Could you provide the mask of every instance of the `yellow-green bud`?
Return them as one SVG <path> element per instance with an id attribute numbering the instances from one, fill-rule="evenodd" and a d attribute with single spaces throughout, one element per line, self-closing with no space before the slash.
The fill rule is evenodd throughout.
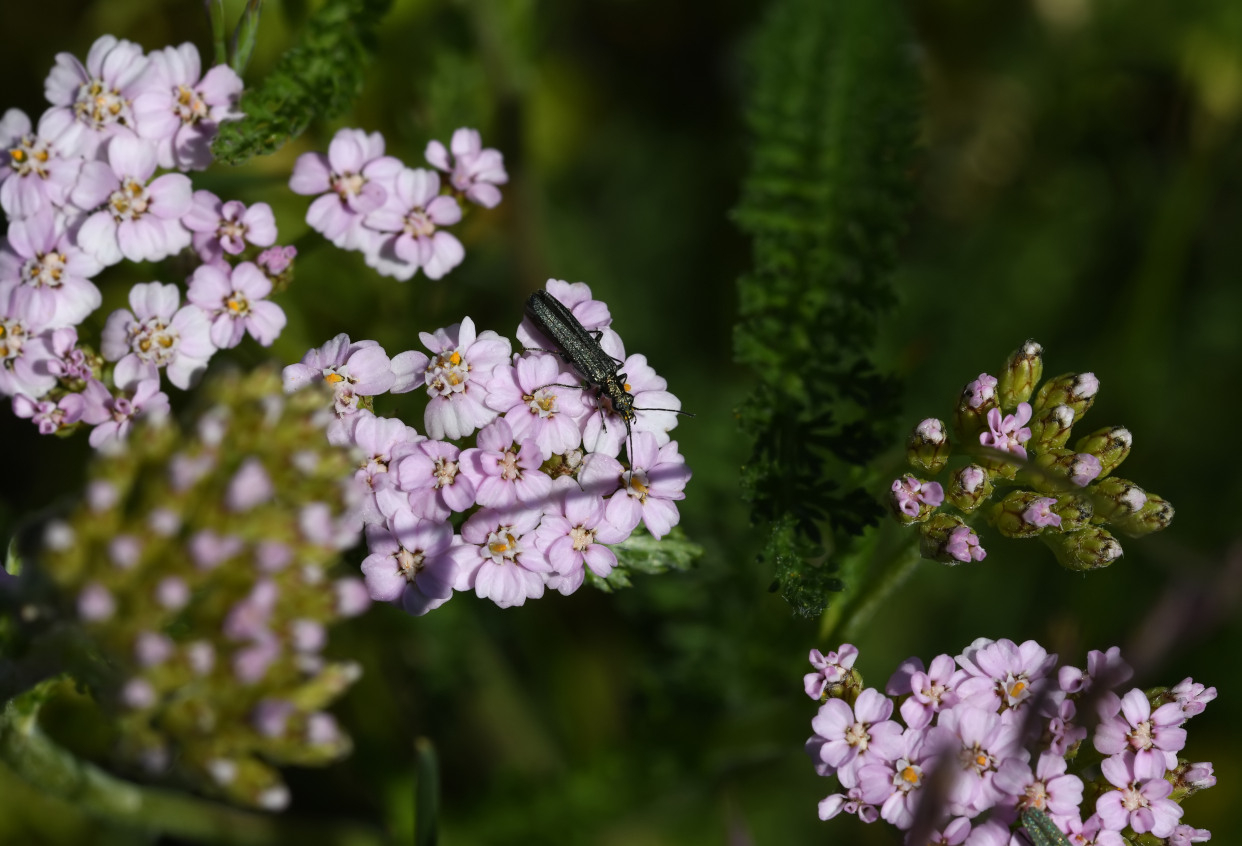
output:
<path id="1" fill-rule="evenodd" d="M 990 477 L 986 470 L 978 464 L 969 464 L 955 471 L 950 477 L 946 492 L 946 498 L 953 506 L 966 513 L 970 513 L 991 497 L 994 487 Z"/>
<path id="2" fill-rule="evenodd" d="M 1053 552 L 1059 563 L 1065 568 L 1076 571 L 1086 571 L 1099 569 L 1107 566 L 1123 554 L 1121 546 L 1107 530 L 1098 526 L 1090 526 L 1067 533 L 1051 533 L 1042 535 L 1041 539 Z"/>
<path id="3" fill-rule="evenodd" d="M 1048 381 L 1041 386 L 1032 405 L 1037 416 L 1044 409 L 1063 404 L 1068 405 L 1074 410 L 1077 419 L 1085 415 L 1092 405 L 1099 390 L 1099 379 L 1089 372 L 1080 374 L 1064 374 Z"/>
<path id="4" fill-rule="evenodd" d="M 1051 449 L 1064 448 L 1071 434 L 1071 429 L 1077 417 L 1072 407 L 1064 404 L 1059 404 L 1036 411 L 1029 425 L 1033 435 L 1026 445 L 1027 451 L 1037 453 Z"/>
<path id="5" fill-rule="evenodd" d="M 1052 449 L 1038 455 L 1026 470 L 1026 475 L 1030 478 L 1032 487 L 1041 492 L 1056 493 L 1081 489 L 1095 479 L 1099 473 L 1099 460 L 1089 453 L 1076 453 L 1067 449 Z"/>
<path id="6" fill-rule="evenodd" d="M 987 429 L 987 414 L 993 408 L 999 408 L 996 392 L 998 380 L 989 374 L 981 373 L 977 379 L 969 383 L 963 388 L 954 413 L 954 432 L 958 442 L 962 444 L 970 444 L 977 443 L 979 434 Z"/>
<path id="7" fill-rule="evenodd" d="M 1094 507 L 1097 515 L 1107 522 L 1119 522 L 1140 512 L 1147 503 L 1147 494 L 1143 489 L 1131 481 L 1116 477 L 1110 477 L 1090 488 L 1095 497 Z"/>
<path id="8" fill-rule="evenodd" d="M 919 527 L 920 539 L 920 553 L 923 558 L 951 565 L 955 565 L 985 558 L 986 554 L 980 545 L 976 534 L 962 519 L 954 515 L 939 513 Z"/>
<path id="9" fill-rule="evenodd" d="M 914 469 L 923 471 L 928 475 L 933 477 L 942 471 L 950 456 L 951 448 L 945 424 L 941 420 L 934 418 L 927 418 L 918 424 L 911 433 L 907 441 L 907 460 Z"/>
<path id="10" fill-rule="evenodd" d="M 1000 376 L 997 391 L 1000 407 L 1006 411 L 1014 411 L 1020 403 L 1028 401 L 1042 376 L 1043 368 L 1041 345 L 1033 340 L 1029 340 L 1010 355 Z"/>
<path id="11" fill-rule="evenodd" d="M 1118 531 L 1130 537 L 1138 537 L 1168 528 L 1174 516 L 1174 508 L 1168 501 L 1158 495 L 1147 493 L 1145 503 L 1137 512 L 1114 518 L 1111 522 Z"/>
<path id="12" fill-rule="evenodd" d="M 1058 495 L 1056 505 L 1052 506 L 1052 512 L 1061 518 L 1061 532 L 1067 532 L 1076 531 L 1089 525 L 1093 516 L 1094 512 L 1090 498 L 1086 494 L 1078 492 L 1069 492 Z"/>
<path id="13" fill-rule="evenodd" d="M 1113 426 L 1100 429 L 1079 439 L 1075 446 L 1077 452 L 1093 454 L 1101 463 L 1100 479 L 1107 477 L 1122 463 L 1129 454 L 1132 446 L 1132 436 L 1129 430 L 1122 426 Z"/>
<path id="14" fill-rule="evenodd" d="M 1003 535 L 1013 538 L 1026 538 L 1035 536 L 1049 530 L 1059 531 L 1060 520 L 1053 510 L 1057 500 L 1034 491 L 1016 490 L 1011 492 L 1002 500 L 994 505 L 987 513 L 989 522 Z"/>

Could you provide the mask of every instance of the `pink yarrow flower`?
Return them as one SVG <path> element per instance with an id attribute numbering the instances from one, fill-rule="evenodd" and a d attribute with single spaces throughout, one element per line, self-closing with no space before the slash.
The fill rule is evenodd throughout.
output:
<path id="1" fill-rule="evenodd" d="M 210 332 L 211 342 L 220 349 L 236 347 L 247 332 L 263 346 L 271 346 L 286 324 L 286 316 L 279 306 L 265 299 L 273 289 L 270 279 L 254 263 L 242 262 L 233 268 L 212 264 L 200 265 L 189 278 L 187 299 L 206 314 L 211 323 Z"/>
<path id="2" fill-rule="evenodd" d="M 98 209 L 88 216 L 77 234 L 78 245 L 105 265 L 114 265 L 124 258 L 133 261 L 157 261 L 176 253 L 191 244 L 191 232 L 180 222 L 191 206 L 191 182 L 183 174 L 167 174 L 151 179 L 156 169 L 156 150 L 151 142 L 133 136 L 118 136 L 107 144 L 105 161 L 88 161 L 83 165 L 80 179 L 72 194 L 73 203 L 84 210 Z"/>
<path id="3" fill-rule="evenodd" d="M 512 429 L 504 419 L 497 419 L 480 430 L 477 440 L 478 447 L 464 450 L 460 458 L 460 469 L 473 483 L 476 492 L 475 499 L 482 506 L 494 508 L 507 508 L 517 503 L 537 509 L 541 509 L 552 491 L 552 480 L 539 469 L 544 460 L 534 439 L 527 439 L 515 445 Z"/>
<path id="4" fill-rule="evenodd" d="M 498 509 L 482 508 L 465 521 L 461 529 L 462 545 L 453 552 L 458 568 L 454 589 L 459 590 L 473 590 L 480 599 L 490 599 L 502 608 L 523 605 L 527 598 L 540 598 L 544 592 L 546 576 L 552 568 L 535 543 L 534 531 L 540 522 L 541 512 L 531 509 Z"/>
<path id="5" fill-rule="evenodd" d="M 7 242 L 0 238 L 0 298 L 17 285 L 27 286 L 31 291 L 28 305 L 32 315 L 46 328 L 52 329 L 72 326 L 80 323 L 102 303 L 101 294 L 90 279 L 102 270 L 100 263 L 75 245 L 63 227 L 57 225 L 54 213 L 49 209 L 10 223 Z"/>
<path id="6" fill-rule="evenodd" d="M 1206 704 L 1217 697 L 1217 689 L 1213 687 L 1206 687 L 1199 683 L 1194 682 L 1192 678 L 1188 677 L 1168 691 L 1168 695 L 1171 695 L 1181 708 L 1186 720 L 1205 711 Z"/>
<path id="7" fill-rule="evenodd" d="M 382 394 L 390 388 L 394 379 L 387 353 L 372 339 L 352 343 L 347 335 L 342 333 L 319 348 L 308 351 L 300 363 L 285 367 L 282 373 L 284 390 L 288 392 L 296 391 L 315 381 L 321 380 L 332 386 L 335 393 L 335 410 L 342 417 L 354 414 L 358 407 L 358 397 Z"/>
<path id="8" fill-rule="evenodd" d="M 563 455 L 581 444 L 583 419 L 589 412 L 582 400 L 582 391 L 572 386 L 579 380 L 563 370 L 555 356 L 537 354 L 517 358 L 513 366 L 498 364 L 487 384 L 486 404 L 492 409 L 502 413 L 513 431 L 515 440 L 535 439 L 545 461 L 555 454 Z"/>
<path id="9" fill-rule="evenodd" d="M 955 775 L 948 792 L 950 814 L 972 817 L 995 805 L 1004 794 L 994 783 L 995 774 L 1006 759 L 1015 758 L 1025 761 L 1030 754 L 1020 746 L 1019 734 L 1020 726 L 1003 721 L 997 713 L 980 709 L 964 702 L 941 713 L 937 725 L 949 729 L 956 736 Z"/>
<path id="10" fill-rule="evenodd" d="M 631 532 L 641 520 L 654 538 L 664 537 L 680 520 L 675 502 L 685 498 L 684 487 L 692 475 L 678 451 L 676 441 L 657 448 L 656 437 L 648 432 L 635 433 L 631 468 L 627 470 L 613 457 L 601 453 L 593 453 L 584 458 L 578 479 L 584 490 L 609 497 L 607 508 L 608 519 L 617 526 Z"/>
<path id="11" fill-rule="evenodd" d="M 1046 752 L 1040 755 L 1034 771 L 1028 762 L 1011 759 L 1004 761 L 995 777 L 995 785 L 1004 793 L 1013 798 L 1019 811 L 1029 808 L 1045 811 L 1057 822 L 1077 816 L 1083 796 L 1084 783 L 1077 775 L 1067 774 L 1067 763 L 1064 757 Z"/>
<path id="12" fill-rule="evenodd" d="M 268 248 L 276 242 L 277 230 L 271 206 L 263 202 L 255 203 L 248 207 L 238 201 L 225 202 L 210 191 L 200 190 L 193 193 L 191 205 L 182 222 L 193 234 L 192 239 L 195 250 L 204 262 L 210 262 L 226 255 L 237 256 L 244 251 L 247 243 Z"/>
<path id="13" fill-rule="evenodd" d="M 66 154 L 66 136 L 76 137 L 72 116 L 64 111 L 50 110 L 41 117 L 36 132 L 25 113 L 17 109 L 8 109 L 0 120 L 0 148 L 7 152 L 6 163 L 0 166 L 0 207 L 11 220 L 17 220 L 65 205 L 78 178 L 82 162 L 80 158 Z"/>
<path id="14" fill-rule="evenodd" d="M 90 48 L 85 64 L 69 53 L 57 53 L 56 62 L 45 82 L 45 95 L 62 121 L 66 116 L 74 126 L 64 134 L 65 154 L 93 158 L 101 143 L 118 134 L 132 134 L 136 128 L 133 100 L 150 81 L 147 76 L 149 61 L 138 44 L 109 35 L 98 37 Z"/>
<path id="15" fill-rule="evenodd" d="M 425 413 L 425 428 L 429 437 L 436 440 L 462 438 L 494 420 L 499 414 L 486 405 L 488 379 L 496 366 L 508 363 L 511 351 L 510 341 L 489 329 L 477 334 L 472 318 L 467 317 L 460 323 L 432 333 L 420 333 L 420 339 L 433 354 L 433 359 L 416 350 L 408 354 L 408 369 L 414 372 L 422 371 L 430 400 Z"/>
<path id="16" fill-rule="evenodd" d="M 1058 683 L 1062 690 L 1071 694 L 1083 694 L 1094 689 L 1098 685 L 1103 685 L 1107 690 L 1111 690 L 1132 678 L 1133 670 L 1121 657 L 1119 647 L 1113 646 L 1106 651 L 1092 650 L 1088 653 L 1086 672 L 1071 666 L 1062 666 L 1058 672 Z"/>
<path id="17" fill-rule="evenodd" d="M 933 508 L 942 504 L 944 500 L 944 493 L 942 485 L 936 482 L 926 482 L 918 479 L 912 475 L 908 474 L 894 481 L 891 486 L 891 504 L 895 510 L 910 517 L 918 517 L 924 504 Z"/>
<path id="18" fill-rule="evenodd" d="M 452 528 L 447 522 L 436 522 L 420 519 L 407 510 L 399 510 L 389 517 L 385 523 L 368 525 L 366 531 L 367 544 L 370 553 L 361 565 L 368 592 L 373 600 L 399 604 L 410 614 L 421 615 L 442 605 L 451 598 L 456 572 L 456 564 L 452 553 L 455 539 Z"/>
<path id="19" fill-rule="evenodd" d="M 395 475 L 389 468 L 402 457 L 414 451 L 414 446 L 424 438 L 399 419 L 380 417 L 363 410 L 352 432 L 355 453 L 359 459 L 359 468 L 354 475 L 361 489 L 368 493 L 361 508 L 360 516 L 364 523 L 380 523 L 402 510 L 408 510 L 409 502 L 408 494 L 397 487 Z"/>
<path id="20" fill-rule="evenodd" d="M 852 816 L 857 816 L 863 823 L 872 823 L 879 819 L 879 811 L 875 806 L 866 802 L 862 797 L 862 788 L 858 786 L 853 786 L 845 793 L 832 794 L 820 802 L 818 808 L 819 819 L 826 821 L 835 817 L 843 812 Z"/>
<path id="21" fill-rule="evenodd" d="M 897 749 L 892 757 L 870 762 L 858 769 L 857 777 L 864 801 L 880 807 L 881 818 L 900 829 L 907 830 L 913 824 L 926 777 L 935 767 L 945 748 L 952 740 L 952 734 L 943 729 L 933 728 L 929 730 L 908 729 L 902 733 L 897 743 Z"/>
<path id="22" fill-rule="evenodd" d="M 963 702 L 990 712 L 1021 710 L 1025 704 L 1031 701 L 1041 702 L 1042 708 L 1047 711 L 1064 697 L 1060 689 L 1050 690 L 1054 685 L 1049 673 L 1056 663 L 1057 655 L 1048 653 L 1037 641 L 1029 640 L 1019 645 L 1008 639 L 992 640 L 979 637 L 955 659 L 969 677 L 958 682 L 957 691 Z"/>
<path id="23" fill-rule="evenodd" d="M 296 161 L 290 181 L 290 189 L 301 195 L 320 195 L 312 203 L 306 215 L 307 223 L 339 247 L 347 249 L 363 246 L 361 230 L 364 217 L 382 206 L 388 198 L 388 188 L 403 166 L 398 159 L 384 155 L 384 138 L 379 132 L 368 134 L 360 129 L 341 129 L 330 143 L 327 155 L 316 153 L 304 153 Z"/>
<path id="24" fill-rule="evenodd" d="M 153 282 L 133 286 L 128 297 L 132 311 L 118 309 L 109 316 L 101 338 L 101 350 L 106 360 L 118 362 L 113 380 L 120 386 L 126 387 L 148 379 L 158 379 L 158 370 L 166 367 L 170 383 L 186 390 L 200 379 L 215 349 L 210 338 L 210 327 L 206 313 L 193 303 L 179 308 L 180 294 L 176 285 Z"/>
<path id="25" fill-rule="evenodd" d="M 160 391 L 158 379 L 147 379 L 138 382 L 131 392 L 127 391 L 115 396 L 101 382 L 91 379 L 82 395 L 83 401 L 82 421 L 95 427 L 90 434 L 89 444 L 97 449 L 103 449 L 107 445 L 122 442 L 126 439 L 132 421 L 140 417 L 159 422 L 168 415 L 170 408 L 167 395 Z"/>
<path id="26" fill-rule="evenodd" d="M 472 202 L 486 208 L 492 208 L 499 204 L 502 194 L 497 186 L 507 183 L 508 177 L 504 167 L 502 154 L 495 149 L 482 147 L 481 136 L 477 129 L 459 128 L 454 132 L 450 144 L 452 157 L 441 142 L 434 140 L 428 143 L 425 153 L 426 160 L 434 167 L 449 174 L 452 187 Z"/>
<path id="27" fill-rule="evenodd" d="M 1000 409 L 994 408 L 988 411 L 987 418 L 989 431 L 980 433 L 979 438 L 981 444 L 1016 456 L 1023 459 L 1027 457 L 1024 445 L 1032 435 L 1030 428 L 1026 426 L 1032 416 L 1032 409 L 1029 403 L 1019 403 L 1016 414 L 1006 415 L 1002 418 Z"/>
<path id="28" fill-rule="evenodd" d="M 818 760 L 837 773 L 843 786 L 849 787 L 859 784 L 857 777 L 860 768 L 875 761 L 893 761 L 903 751 L 902 730 L 899 724 L 889 719 L 893 710 L 893 703 L 879 691 L 870 688 L 862 691 L 852 707 L 841 699 L 830 699 L 823 703 L 811 723 L 816 735 L 822 742 L 818 750 Z"/>
<path id="29" fill-rule="evenodd" d="M 907 725 L 912 728 L 924 728 L 930 725 L 935 716 L 941 712 L 955 706 L 961 701 L 957 687 L 970 676 L 957 667 L 952 657 L 942 654 L 933 659 L 929 668 L 925 670 L 921 660 L 914 658 L 904 662 L 888 683 L 886 690 L 891 696 L 910 694 L 901 704 L 900 711 Z"/>
<path id="30" fill-rule="evenodd" d="M 970 526 L 958 526 L 952 530 L 944 548 L 946 553 L 962 563 L 966 563 L 972 560 L 979 561 L 985 559 L 987 554 L 981 545 L 977 533 Z"/>
<path id="31" fill-rule="evenodd" d="M 404 168 L 396 175 L 384 205 L 366 215 L 363 225 L 383 235 L 367 251 L 367 263 L 381 274 L 405 281 L 413 277 L 420 268 L 429 279 L 439 279 L 458 265 L 464 257 L 464 250 L 458 238 L 440 228 L 458 223 L 461 218 L 461 208 L 453 197 L 440 195 L 440 178 L 434 171 Z"/>
<path id="32" fill-rule="evenodd" d="M 1051 510 L 1057 503 L 1056 499 L 1051 497 L 1040 497 L 1031 502 L 1022 515 L 1022 520 L 1026 523 L 1036 527 L 1052 527 L 1057 528 L 1061 527 L 1062 518 Z"/>
<path id="33" fill-rule="evenodd" d="M 215 65 L 203 74 L 198 50 L 192 43 L 184 43 L 175 47 L 170 46 L 150 53 L 151 68 L 143 92 L 133 99 L 133 111 L 140 135 L 157 143 L 159 165 L 166 169 L 204 170 L 213 160 L 210 145 L 222 121 L 239 119 L 244 115 L 235 108 L 243 87 L 241 77 L 226 64 Z"/>
<path id="34" fill-rule="evenodd" d="M 452 513 L 462 513 L 475 504 L 475 490 L 473 481 L 460 470 L 459 456 L 460 450 L 452 444 L 437 440 L 422 440 L 409 453 L 402 456 L 390 470 L 394 474 L 397 488 L 408 493 L 409 508 L 416 515 L 435 522 L 447 521 Z"/>
<path id="35" fill-rule="evenodd" d="M 1181 725 L 1185 721 L 1178 703 L 1167 703 L 1154 710 L 1141 689 L 1130 689 L 1120 700 L 1110 692 L 1099 705 L 1101 720 L 1095 731 L 1093 742 L 1096 750 L 1106 755 L 1115 755 L 1131 751 L 1140 759 L 1151 757 L 1156 760 L 1163 771 L 1177 767 L 1177 753 L 1185 747 L 1187 732 Z"/>
<path id="36" fill-rule="evenodd" d="M 536 546 L 544 553 L 551 567 L 547 585 L 565 595 L 575 592 L 584 581 L 586 568 L 599 578 L 606 578 L 617 564 L 616 556 L 605 544 L 621 543 L 630 535 L 607 521 L 604 499 L 583 492 L 570 480 L 564 480 L 546 509 L 535 535 Z"/>
<path id="37" fill-rule="evenodd" d="M 52 355 L 47 345 L 48 335 L 42 335 L 44 327 L 35 314 L 32 305 L 34 291 L 26 286 L 10 287 L 7 293 L 0 290 L 0 395 L 11 396 L 22 393 L 37 400 L 55 386 L 56 380 L 41 363 Z"/>
<path id="38" fill-rule="evenodd" d="M 831 651 L 825 655 L 817 649 L 812 649 L 807 658 L 816 671 L 804 676 L 804 691 L 811 699 L 822 700 L 828 686 L 841 684 L 850 676 L 852 668 L 857 659 L 859 651 L 854 645 L 845 642 L 835 651 Z"/>
<path id="39" fill-rule="evenodd" d="M 985 373 L 981 373 L 978 378 L 967 385 L 964 392 L 969 408 L 977 409 L 995 398 L 995 392 L 998 382 L 997 378 Z"/>
<path id="40" fill-rule="evenodd" d="M 1132 753 L 1127 752 L 1104 759 L 1101 765 L 1102 774 L 1115 789 L 1107 791 L 1096 800 L 1096 811 L 1105 827 L 1118 832 L 1128 826 L 1140 834 L 1148 832 L 1157 837 L 1170 837 L 1183 814 L 1183 807 L 1168 798 L 1174 787 L 1163 778 L 1164 768 L 1158 756 L 1147 756 L 1140 758 Z"/>
<path id="41" fill-rule="evenodd" d="M 78 421 L 82 416 L 84 409 L 83 397 L 79 394 L 71 393 L 61 398 L 58 402 L 47 400 L 35 400 L 22 394 L 13 397 L 13 412 L 18 418 L 31 419 L 36 425 L 40 433 L 44 435 L 54 434 L 61 429 Z"/>

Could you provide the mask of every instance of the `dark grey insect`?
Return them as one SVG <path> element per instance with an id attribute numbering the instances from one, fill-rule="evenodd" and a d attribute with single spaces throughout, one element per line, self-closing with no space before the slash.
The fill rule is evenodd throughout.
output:
<path id="1" fill-rule="evenodd" d="M 619 372 L 623 363 L 607 353 L 600 344 L 601 330 L 588 331 L 565 305 L 545 290 L 537 290 L 528 298 L 526 311 L 536 325 L 559 349 L 546 351 L 559 355 L 573 366 L 586 384 L 578 386 L 566 385 L 560 386 L 594 391 L 597 400 L 605 399 L 612 410 L 622 418 L 627 431 L 627 455 L 632 455 L 632 426 L 638 411 L 669 411 L 688 416 L 693 414 L 675 409 L 637 408 L 623 372 Z M 605 410 L 600 407 L 601 418 Z"/>

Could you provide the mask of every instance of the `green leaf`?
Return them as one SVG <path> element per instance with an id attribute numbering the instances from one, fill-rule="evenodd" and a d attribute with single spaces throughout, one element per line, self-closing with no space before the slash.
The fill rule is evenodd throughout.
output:
<path id="1" fill-rule="evenodd" d="M 381 19 L 391 5 L 392 0 L 328 0 L 308 21 L 302 42 L 283 55 L 270 75 L 259 86 L 246 88 L 239 107 L 247 115 L 243 120 L 223 123 L 213 145 L 213 153 L 220 162 L 237 165 L 256 155 L 269 154 L 304 131 L 313 120 L 333 118 L 347 110 L 361 91 L 368 46 Z"/>
<path id="2" fill-rule="evenodd" d="M 685 571 L 703 554 L 703 547 L 688 540 L 680 527 L 675 527 L 661 539 L 653 538 L 644 526 L 639 526 L 631 536 L 623 542 L 608 546 L 617 555 L 618 563 L 606 578 L 598 577 L 587 568 L 586 576 L 592 586 L 609 593 L 617 589 L 631 586 L 630 574 L 637 573 L 652 575 L 672 571 Z"/>
<path id="3" fill-rule="evenodd" d="M 243 75 L 253 53 L 256 42 L 262 5 L 263 0 L 248 0 L 233 34 L 230 66 L 239 76 Z"/>
<path id="4" fill-rule="evenodd" d="M 438 838 L 439 778 L 438 761 L 434 746 L 429 739 L 420 736 L 415 743 L 416 765 L 415 798 L 415 831 L 414 842 L 415 846 L 436 846 Z"/>
<path id="5" fill-rule="evenodd" d="M 897 260 L 894 247 L 905 226 L 912 189 L 913 142 L 918 118 L 917 81 L 902 4 L 854 0 L 776 0 L 753 46 L 754 81 L 748 116 L 754 140 L 751 167 L 733 220 L 752 240 L 752 270 L 738 280 L 740 319 L 734 334 L 735 359 L 753 370 L 760 383 L 737 414 L 742 428 L 753 440 L 753 452 L 743 471 L 743 489 L 755 524 L 772 527 L 763 555 L 774 569 L 784 596 L 798 614 L 816 615 L 840 586 L 834 562 L 883 511 L 867 487 L 876 481 L 866 468 L 891 440 L 899 385 L 872 362 L 880 317 L 895 303 L 889 278 Z"/>

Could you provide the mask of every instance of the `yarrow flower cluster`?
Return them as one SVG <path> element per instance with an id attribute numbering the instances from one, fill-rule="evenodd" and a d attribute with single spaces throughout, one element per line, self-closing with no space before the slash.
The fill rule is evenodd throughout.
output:
<path id="1" fill-rule="evenodd" d="M 1064 665 L 1037 643 L 979 638 L 958 656 L 939 655 L 927 667 L 916 657 L 903 662 L 882 692 L 866 686 L 853 666 L 859 651 L 848 643 L 826 656 L 813 649 L 803 689 L 821 703 L 806 748 L 820 776 L 836 776 L 841 789 L 820 802 L 819 815 L 825 821 L 845 811 L 868 823 L 882 819 L 905 833 L 908 844 L 964 844 L 968 846 L 1019 846 L 1028 842 L 1015 832 L 1025 812 L 1043 813 L 1074 846 L 1121 846 L 1146 833 L 1170 844 L 1203 842 L 1211 835 L 1181 822 L 1185 797 L 1216 784 L 1211 763 L 1193 763 L 1180 756 L 1187 742 L 1185 723 L 1217 695 L 1188 678 L 1173 688 L 1120 690 L 1133 673 L 1116 648 L 1089 653 L 1086 670 Z M 1102 759 L 1097 768 L 1080 761 Z M 1092 747 L 1098 756 L 1082 753 Z"/>
<path id="2" fill-rule="evenodd" d="M 454 132 L 448 149 L 440 141 L 430 141 L 424 156 L 433 169 L 408 168 L 398 159 L 385 155 L 385 141 L 378 132 L 369 134 L 359 129 L 340 129 L 332 140 L 327 153 L 305 153 L 296 162 L 289 186 L 294 192 L 315 197 L 307 213 L 307 223 L 338 247 L 362 252 L 368 265 L 381 274 L 406 282 L 420 270 L 430 279 L 439 279 L 462 262 L 465 252 L 461 242 L 446 229 L 463 219 L 463 201 L 491 209 L 502 199 L 498 186 L 509 181 L 500 151 L 483 147 L 479 131 L 463 127 Z"/>
<path id="3" fill-rule="evenodd" d="M 50 107 L 35 124 L 21 110 L 9 109 L 0 120 L 0 143 L 7 152 L 7 164 L 0 167 L 0 206 L 9 219 L 7 237 L 0 241 L 0 393 L 11 398 L 16 415 L 32 419 L 42 434 L 62 433 L 80 424 L 92 426 L 91 444 L 103 449 L 124 439 L 133 419 L 159 420 L 170 406 L 161 386 L 161 370 L 182 390 L 195 384 L 216 350 L 238 345 L 246 333 L 269 346 L 286 324 L 284 312 L 267 298 L 286 273 L 292 248 L 275 248 L 249 262 L 245 251 L 274 246 L 277 235 L 272 209 L 265 203 L 225 202 L 208 191 L 195 191 L 184 172 L 206 168 L 212 161 L 210 146 L 221 122 L 242 117 L 236 106 L 243 84 L 235 72 L 223 64 L 203 72 L 197 48 L 188 43 L 147 53 L 137 44 L 108 35 L 96 40 L 83 63 L 69 53 L 59 54 L 44 87 Z M 99 346 L 102 359 L 78 335 L 78 327 L 103 301 L 93 279 L 107 267 L 124 261 L 160 261 L 192 247 L 202 264 L 186 280 L 185 304 L 179 286 L 153 281 L 133 286 L 128 308 L 109 315 Z"/>
<path id="4" fill-rule="evenodd" d="M 1011 538 L 1040 538 L 1066 568 L 1085 571 L 1106 566 L 1122 555 L 1122 547 L 1106 526 L 1133 538 L 1168 527 L 1175 511 L 1168 501 L 1112 474 L 1130 453 L 1133 435 L 1122 426 L 1103 427 L 1079 438 L 1068 449 L 1073 427 L 1095 401 L 1100 382 L 1092 373 L 1064 374 L 1039 385 L 1043 370 L 1042 347 L 1029 340 L 1010 356 L 1000 378 L 984 373 L 963 388 L 953 419 L 953 437 L 943 421 L 929 417 L 918 424 L 907 440 L 907 460 L 914 471 L 893 482 L 889 506 L 902 524 L 918 526 L 921 554 L 926 558 L 954 565 L 987 557 L 973 524 L 981 517 L 1001 534 Z M 963 460 L 948 468 L 955 451 Z M 949 470 L 945 483 L 932 480 Z"/>
<path id="5" fill-rule="evenodd" d="M 334 390 L 331 441 L 353 447 L 358 458 L 356 476 L 369 493 L 363 510 L 369 553 L 362 566 L 372 599 L 399 604 L 412 614 L 422 614 L 445 603 L 455 591 L 471 590 L 503 607 L 520 605 L 550 588 L 569 595 L 585 581 L 587 570 L 600 580 L 608 577 L 618 561 L 610 546 L 624 542 L 641 523 L 655 539 L 666 535 L 679 521 L 677 506 L 691 473 L 668 433 L 678 423 L 672 411 L 641 412 L 633 425 L 633 447 L 625 465 L 618 458 L 626 430 L 624 420 L 585 390 L 565 363 L 536 342 L 537 329 L 526 319 L 517 334 L 527 348 L 514 354 L 510 340 L 467 319 L 420 337 L 427 351 L 410 350 L 391 357 L 374 341 L 353 342 L 342 334 L 283 371 L 286 391 L 324 382 Z M 609 333 L 608 347 L 623 361 L 637 408 L 678 409 L 680 404 L 641 354 L 626 357 L 605 304 L 592 298 L 587 284 L 549 280 L 546 289 L 573 311 L 585 327 Z M 421 434 L 401 421 L 373 414 L 374 396 L 421 389 L 429 396 Z"/>
<path id="6" fill-rule="evenodd" d="M 92 466 L 82 502 L 75 510 L 46 524 L 17 589 L 26 607 L 51 609 L 57 624 L 75 627 L 92 671 L 81 678 L 102 705 L 117 712 L 114 762 L 155 779 L 167 779 L 253 807 L 278 811 L 290 798 L 277 765 L 325 765 L 347 754 L 351 743 L 326 709 L 359 675 L 357 664 L 330 660 L 323 654 L 332 625 L 364 611 L 371 601 L 361 579 L 332 573 L 341 552 L 360 538 L 359 493 L 351 482 L 347 452 L 327 443 L 319 410 L 328 391 L 284 397 L 277 372 L 270 369 L 215 379 L 203 391 L 208 407 L 192 431 L 179 432 L 175 425 L 148 426 L 123 454 L 100 456 Z M 50 620 L 26 616 L 32 644 Z"/>

